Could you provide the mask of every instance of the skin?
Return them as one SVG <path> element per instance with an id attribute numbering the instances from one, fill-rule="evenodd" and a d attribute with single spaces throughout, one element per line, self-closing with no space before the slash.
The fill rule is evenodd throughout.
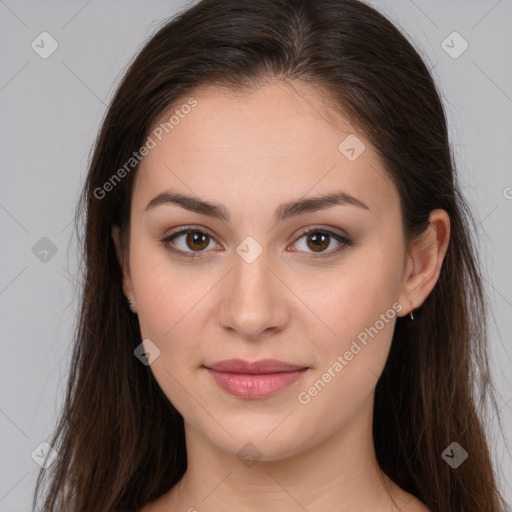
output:
<path id="1" fill-rule="evenodd" d="M 143 159 L 135 179 L 130 222 L 129 263 L 123 258 L 117 226 L 112 233 L 124 275 L 123 290 L 135 302 L 143 339 L 150 339 L 161 351 L 150 367 L 160 387 L 185 419 L 188 471 L 172 490 L 143 508 L 143 512 L 235 510 L 256 511 L 428 511 L 420 501 L 400 489 L 378 469 L 371 431 L 375 387 L 387 357 L 397 316 L 404 316 L 421 305 L 436 283 L 449 240 L 450 219 L 444 210 L 434 210 L 425 236 L 406 251 L 397 192 L 370 143 L 339 115 L 334 115 L 317 91 L 304 84 L 277 81 L 239 94 L 215 87 L 200 88 L 194 96 L 199 104 Z M 255 360 L 273 358 L 310 367 L 299 381 L 270 397 L 252 400 L 235 397 L 219 388 L 202 365 L 232 358 Z M 307 404 L 299 403 L 298 394 L 309 389 L 366 328 L 372 326 L 395 302 L 402 308 L 352 360 Z M 341 190 L 361 200 L 369 209 L 341 204 L 274 223 L 273 212 L 281 203 Z M 168 189 L 224 205 L 231 220 L 216 219 L 169 204 L 144 211 L 151 198 Z M 200 252 L 204 257 L 191 260 L 170 254 L 160 242 L 176 228 L 191 226 L 210 235 L 204 244 L 188 240 L 184 234 L 173 240 L 176 246 L 189 254 Z M 331 237 L 318 251 L 302 228 L 330 229 L 350 239 L 353 244 L 334 254 L 340 243 Z M 351 162 L 337 148 L 348 134 L 356 134 L 367 148 Z M 253 237 L 264 251 L 249 264 L 235 250 L 247 236 Z M 236 454 L 251 442 L 260 453 L 252 466 Z M 311 255 L 330 254 L 324 258 L 308 259 Z"/>

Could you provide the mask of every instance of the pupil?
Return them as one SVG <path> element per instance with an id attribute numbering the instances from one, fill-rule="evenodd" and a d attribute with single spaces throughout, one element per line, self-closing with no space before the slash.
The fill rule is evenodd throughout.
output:
<path id="1" fill-rule="evenodd" d="M 207 236 L 208 235 L 197 233 L 198 232 L 189 233 L 189 237 L 192 236 L 192 245 L 196 245 L 195 249 L 196 247 L 200 249 L 204 248 L 204 243 Z M 197 244 L 201 245 L 201 247 L 197 247 Z"/>
<path id="2" fill-rule="evenodd" d="M 311 248 L 317 248 L 315 249 L 321 248 L 325 248 L 325 241 L 328 237 L 330 235 L 323 234 L 317 235 L 319 234 L 315 234 L 311 237 L 313 241 L 313 247 Z"/>

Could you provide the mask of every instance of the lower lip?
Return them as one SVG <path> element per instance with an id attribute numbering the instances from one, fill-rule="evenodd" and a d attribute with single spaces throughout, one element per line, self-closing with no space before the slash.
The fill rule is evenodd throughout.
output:
<path id="1" fill-rule="evenodd" d="M 267 374 L 244 374 L 220 372 L 206 368 L 219 387 L 235 396 L 250 399 L 264 398 L 272 395 L 292 384 L 299 380 L 303 374 L 307 371 L 307 368 L 300 370 Z"/>

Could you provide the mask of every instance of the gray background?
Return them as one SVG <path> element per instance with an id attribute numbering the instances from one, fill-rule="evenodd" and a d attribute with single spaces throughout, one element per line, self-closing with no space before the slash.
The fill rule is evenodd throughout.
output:
<path id="1" fill-rule="evenodd" d="M 72 327 L 77 306 L 75 274 L 78 258 L 72 223 L 75 205 L 85 176 L 88 156 L 109 100 L 128 62 L 161 22 L 186 2 L 152 0 L 147 2 L 54 1 L 38 2 L 0 0 L 1 67 L 0 71 L 1 153 L 0 224 L 1 228 L 0 321 L 2 328 L 2 356 L 0 360 L 0 441 L 2 453 L 0 471 L 0 512 L 29 511 L 38 466 L 31 456 L 40 443 L 50 438 L 64 394 L 70 354 Z M 512 502 L 510 441 L 512 437 L 511 347 L 512 313 L 511 243 L 512 195 L 511 148 L 512 140 L 512 4 L 511 0 L 446 1 L 434 0 L 372 0 L 372 4 L 401 27 L 428 62 L 441 89 L 449 118 L 453 149 L 459 168 L 462 186 L 479 222 L 478 234 L 491 308 L 491 355 L 505 437 L 501 436 L 496 417 L 486 419 L 493 457 L 501 472 L 502 486 L 508 501 Z M 59 43 L 56 51 L 44 60 L 30 45 L 45 30 Z M 456 30 L 470 45 L 457 59 L 447 54 L 441 43 Z M 462 49 L 462 40 L 447 40 L 452 55 Z M 57 252 L 38 252 L 53 244 Z"/>

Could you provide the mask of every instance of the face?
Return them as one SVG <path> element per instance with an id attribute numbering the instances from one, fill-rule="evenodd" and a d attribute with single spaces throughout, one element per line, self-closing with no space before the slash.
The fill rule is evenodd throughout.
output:
<path id="1" fill-rule="evenodd" d="M 132 200 L 129 252 L 129 268 L 125 268 L 124 291 L 135 300 L 143 340 L 150 353 L 155 345 L 161 351 L 150 367 L 162 390 L 192 428 L 219 449 L 235 454 L 248 442 L 255 445 L 265 460 L 278 459 L 311 448 L 344 428 L 356 418 L 373 393 L 389 352 L 395 321 L 411 309 L 404 293 L 404 270 L 407 263 L 398 194 L 371 145 L 339 115 L 334 126 L 319 95 L 305 85 L 276 83 L 240 94 L 207 87 L 193 94 L 197 103 L 166 133 L 142 160 L 135 179 Z M 236 358 L 251 362 L 274 358 L 302 369 L 279 373 L 277 368 L 257 371 L 259 377 L 207 370 L 215 363 Z M 162 193 L 185 195 L 194 199 L 180 204 L 166 200 Z M 336 202 L 308 200 L 329 194 L 339 196 Z M 212 211 L 205 206 L 193 211 L 200 201 L 217 207 Z"/>

